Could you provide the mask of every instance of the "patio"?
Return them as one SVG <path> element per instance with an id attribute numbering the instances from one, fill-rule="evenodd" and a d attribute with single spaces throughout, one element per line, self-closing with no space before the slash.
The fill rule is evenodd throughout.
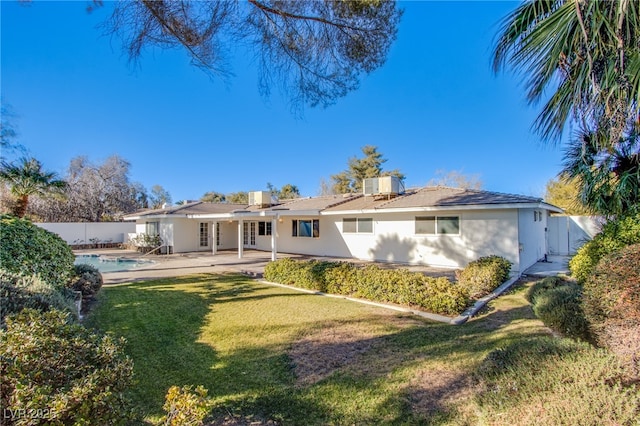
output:
<path id="1" fill-rule="evenodd" d="M 237 272 L 256 278 L 261 278 L 266 265 L 271 259 L 271 253 L 257 250 L 245 250 L 243 258 L 239 259 L 235 250 L 219 251 L 215 256 L 204 252 L 197 252 L 168 255 L 148 255 L 143 257 L 156 261 L 152 265 L 129 271 L 103 273 L 104 284 L 113 284 L 201 273 L 214 273 Z M 525 271 L 524 275 L 544 276 L 562 274 L 568 274 L 567 262 L 569 257 L 563 256 L 550 256 L 547 262 L 539 262 Z M 455 270 L 451 269 L 436 268 L 427 266 L 385 263 L 375 263 L 383 268 L 403 268 L 433 276 L 444 276 L 455 280 Z M 101 250 L 80 250 L 74 253 L 79 254 L 92 253 L 112 257 L 141 258 L 141 254 L 135 251 L 116 249 L 105 249 Z M 369 264 L 373 262 L 353 259 L 330 257 L 317 257 L 293 254 L 279 253 L 279 258 L 289 257 L 297 259 L 312 259 L 332 261 L 342 261 L 361 264 Z"/>

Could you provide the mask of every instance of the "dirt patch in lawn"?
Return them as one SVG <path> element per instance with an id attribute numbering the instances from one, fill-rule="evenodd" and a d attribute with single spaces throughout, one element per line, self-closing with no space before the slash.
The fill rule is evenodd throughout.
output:
<path id="1" fill-rule="evenodd" d="M 473 382 L 469 374 L 459 371 L 429 366 L 425 368 L 418 370 L 410 381 L 406 390 L 407 398 L 412 409 L 412 411 L 429 416 L 439 413 L 447 412 L 464 400 L 471 398 L 473 394 Z"/>
<path id="2" fill-rule="evenodd" d="M 375 321 L 367 320 L 343 323 L 330 323 L 323 327 L 315 330 L 293 344 L 289 349 L 288 354 L 291 360 L 296 378 L 296 386 L 301 387 L 309 386 L 322 380 L 339 370 L 349 369 L 351 371 L 355 370 L 361 373 L 367 373 L 359 370 L 367 368 L 366 363 L 360 363 L 364 356 L 385 344 L 385 336 L 397 331 L 420 325 L 419 321 L 406 316 L 384 315 L 382 320 Z"/>

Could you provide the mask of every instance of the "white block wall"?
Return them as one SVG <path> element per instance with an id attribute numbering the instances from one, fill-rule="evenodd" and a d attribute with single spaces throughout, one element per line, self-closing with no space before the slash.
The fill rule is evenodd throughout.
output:
<path id="1" fill-rule="evenodd" d="M 35 225 L 54 233 L 58 235 L 70 245 L 92 244 L 92 239 L 101 242 L 124 243 L 128 240 L 128 234 L 135 232 L 136 224 L 129 222 L 100 222 L 96 223 L 86 222 L 74 222 L 70 223 L 34 223 Z"/>

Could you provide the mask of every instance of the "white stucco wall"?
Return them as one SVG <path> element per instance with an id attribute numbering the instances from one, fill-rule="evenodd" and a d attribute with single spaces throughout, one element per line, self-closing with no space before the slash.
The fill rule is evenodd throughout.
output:
<path id="1" fill-rule="evenodd" d="M 518 215 L 519 238 L 520 252 L 520 260 L 519 271 L 522 272 L 543 258 L 547 251 L 548 214 L 547 210 L 539 209 L 520 209 Z"/>
<path id="2" fill-rule="evenodd" d="M 273 232 L 277 233 L 277 252 L 351 258 L 413 264 L 422 264 L 440 267 L 462 268 L 470 262 L 482 256 L 497 255 L 504 257 L 513 263 L 512 272 L 519 273 L 545 256 L 547 244 L 545 233 L 548 216 L 546 210 L 538 209 L 534 222 L 534 209 L 454 210 L 445 212 L 364 214 L 324 215 L 317 217 L 299 216 L 286 216 L 277 221 Z M 161 220 L 161 230 L 166 231 L 166 242 L 173 242 L 174 253 L 196 251 L 210 251 L 214 235 L 210 220 L 210 243 L 208 247 L 199 247 L 199 220 L 183 218 L 171 218 L 173 226 L 169 227 L 169 221 Z M 415 235 L 415 216 L 459 216 L 460 233 L 456 235 Z M 220 244 L 218 250 L 237 249 L 238 239 L 238 221 L 219 220 L 220 234 Z M 292 237 L 292 220 L 318 219 L 320 223 L 320 238 Z M 343 221 L 347 217 L 364 217 L 373 219 L 373 233 L 342 233 Z M 256 235 L 256 249 L 271 251 L 272 237 Z M 144 223 L 136 227 L 136 232 L 144 232 Z M 271 221 L 266 216 L 262 221 Z"/>
<path id="3" fill-rule="evenodd" d="M 342 234 L 352 257 L 363 259 L 447 267 L 460 268 L 479 257 L 494 254 L 505 257 L 517 265 L 518 261 L 517 250 L 517 215 L 515 210 L 495 211 L 484 210 L 475 212 L 463 211 L 453 211 L 423 214 L 410 213 L 377 215 L 373 223 L 374 227 L 374 234 Z M 456 235 L 415 235 L 415 216 L 456 216 L 460 218 L 460 232 Z M 337 228 L 342 229 L 342 218 L 347 216 L 334 218 Z"/>
<path id="4" fill-rule="evenodd" d="M 238 244 L 237 233 L 237 222 L 220 221 L 218 224 L 220 231 L 220 245 L 216 248 L 220 250 L 237 249 Z"/>
<path id="5" fill-rule="evenodd" d="M 292 218 L 287 217 L 277 226 L 278 236 L 278 251 L 323 256 L 331 256 L 414 264 L 423 264 L 442 267 L 464 267 L 467 263 L 480 257 L 494 254 L 502 256 L 514 263 L 514 270 L 518 270 L 519 265 L 518 246 L 518 213 L 514 210 L 457 211 L 443 212 L 438 216 L 460 216 L 460 235 L 433 235 L 427 236 L 415 234 L 415 217 L 426 214 L 404 213 L 369 215 L 328 215 L 320 217 L 320 238 L 291 237 Z M 342 233 L 342 220 L 346 217 L 373 217 L 373 233 Z M 258 239 L 258 249 L 270 250 L 270 238 Z"/>
<path id="6" fill-rule="evenodd" d="M 551 216 L 548 223 L 549 231 L 549 254 L 564 255 L 572 255 L 586 242 L 593 238 L 602 229 L 603 218 L 595 216 Z"/>
<path id="7" fill-rule="evenodd" d="M 130 222 L 100 222 L 96 223 L 88 222 L 68 222 L 66 223 L 35 223 L 35 225 L 54 233 L 58 235 L 70 245 L 79 244 L 91 244 L 93 240 L 97 242 L 104 242 L 121 243 L 126 242 L 128 238 L 128 234 L 135 231 L 135 224 Z"/>

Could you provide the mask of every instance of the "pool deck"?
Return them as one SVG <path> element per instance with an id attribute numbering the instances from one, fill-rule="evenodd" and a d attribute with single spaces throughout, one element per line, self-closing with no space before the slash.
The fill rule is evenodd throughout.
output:
<path id="1" fill-rule="evenodd" d="M 245 250 L 243 258 L 239 259 L 235 250 L 217 252 L 216 256 L 206 252 L 197 252 L 168 255 L 143 255 L 137 251 L 118 249 L 97 249 L 93 250 L 77 250 L 74 254 L 97 254 L 109 257 L 115 257 L 137 259 L 148 259 L 156 262 L 149 265 L 126 271 L 108 272 L 103 273 L 104 283 L 108 285 L 137 281 L 174 277 L 192 274 L 209 273 L 224 273 L 237 272 L 256 278 L 261 278 L 264 272 L 264 268 L 271 259 L 270 252 L 254 250 Z M 569 271 L 567 267 L 568 257 L 564 256 L 548 256 L 548 262 L 539 262 L 525 271 L 523 275 L 531 276 L 568 275 Z M 455 270 L 416 265 L 377 263 L 382 268 L 405 268 L 410 270 L 424 273 L 431 276 L 444 276 L 451 279 L 455 279 Z M 338 261 L 347 261 L 353 263 L 372 264 L 368 261 L 330 257 L 312 257 L 308 256 L 282 253 L 279 258 L 289 257 L 299 259 L 314 259 Z"/>

